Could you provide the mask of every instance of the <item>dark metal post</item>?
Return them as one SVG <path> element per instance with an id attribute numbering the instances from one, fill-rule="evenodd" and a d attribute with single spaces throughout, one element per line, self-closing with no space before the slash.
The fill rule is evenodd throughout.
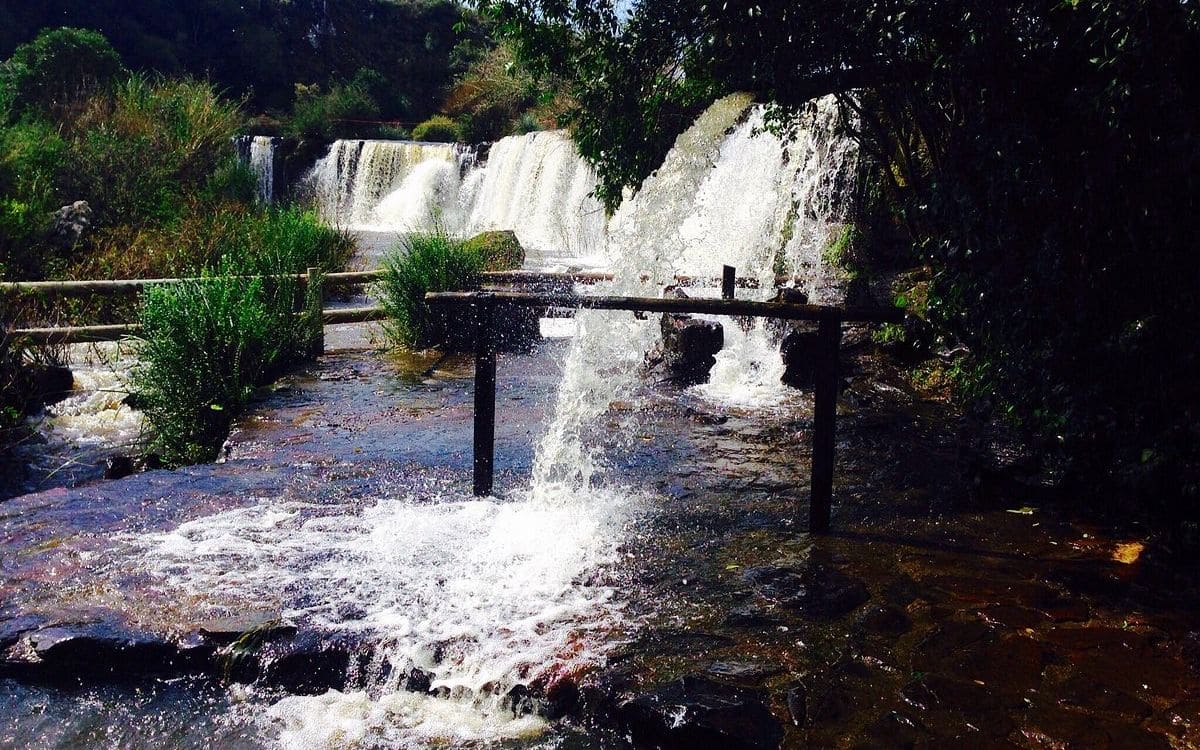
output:
<path id="1" fill-rule="evenodd" d="M 723 267 L 722 290 L 722 299 L 731 300 L 735 299 L 736 271 L 735 267 L 727 265 Z"/>
<path id="2" fill-rule="evenodd" d="M 495 404 L 496 400 L 496 357 L 493 322 L 493 301 L 490 295 L 482 293 L 476 296 L 475 311 L 476 322 L 475 361 L 474 458 L 474 496 L 486 496 L 492 494 L 494 475 Z"/>
<path id="3" fill-rule="evenodd" d="M 838 364 L 841 335 L 840 320 L 820 320 L 818 332 L 818 356 L 815 369 L 815 392 L 814 437 L 812 456 L 809 530 L 813 533 L 824 533 L 828 531 L 830 523 L 832 491 L 835 457 L 836 410 L 838 386 Z"/>

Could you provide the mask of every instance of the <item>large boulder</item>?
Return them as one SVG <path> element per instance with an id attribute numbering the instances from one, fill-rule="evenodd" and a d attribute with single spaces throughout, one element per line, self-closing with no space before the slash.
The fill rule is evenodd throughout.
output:
<path id="1" fill-rule="evenodd" d="M 622 704 L 619 709 L 619 719 L 635 747 L 652 747 L 664 750 L 775 750 L 783 738 L 782 728 L 769 709 L 763 691 L 733 686 L 698 676 L 686 676 L 658 690 L 640 695 Z"/>
<path id="2" fill-rule="evenodd" d="M 662 341 L 658 353 L 661 363 L 671 378 L 686 386 L 706 382 L 715 363 L 715 357 L 724 347 L 724 330 L 721 323 L 698 319 L 689 315 L 664 313 L 661 320 Z M 678 298 L 687 298 L 682 290 L 675 289 L 669 293 Z"/>
<path id="3" fill-rule="evenodd" d="M 81 242 L 93 225 L 94 219 L 94 214 L 87 201 L 80 200 L 68 205 L 64 206 L 55 212 L 46 234 L 53 245 L 65 250 L 72 249 Z"/>
<path id="4" fill-rule="evenodd" d="M 524 265 L 526 253 L 514 232 L 508 230 L 483 232 L 466 241 L 465 247 L 480 253 L 484 260 L 484 271 L 495 272 L 519 270 Z"/>

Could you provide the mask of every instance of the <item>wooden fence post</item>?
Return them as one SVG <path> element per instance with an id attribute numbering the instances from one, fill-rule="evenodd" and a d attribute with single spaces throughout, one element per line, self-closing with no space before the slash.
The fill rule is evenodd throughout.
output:
<path id="1" fill-rule="evenodd" d="M 473 490 L 475 496 L 486 496 L 492 494 L 494 479 L 494 456 L 496 389 L 496 352 L 494 336 L 494 306 L 492 296 L 487 293 L 478 293 L 475 297 L 476 338 L 475 343 L 475 370 L 474 449 L 473 458 L 474 480 Z"/>
<path id="2" fill-rule="evenodd" d="M 840 320 L 820 320 L 818 331 L 818 353 L 815 370 L 815 389 L 814 432 L 811 469 L 809 531 L 816 534 L 826 533 L 830 525 L 832 490 L 835 458 L 836 410 L 838 390 L 838 365 L 841 334 Z"/>
<path id="3" fill-rule="evenodd" d="M 722 299 L 731 300 L 735 299 L 736 273 L 735 267 L 723 265 L 722 290 L 721 295 Z"/>

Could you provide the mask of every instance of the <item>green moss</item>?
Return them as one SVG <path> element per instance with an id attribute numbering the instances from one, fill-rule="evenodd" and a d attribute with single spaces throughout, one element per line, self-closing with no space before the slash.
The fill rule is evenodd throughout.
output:
<path id="1" fill-rule="evenodd" d="M 483 259 L 483 271 L 508 271 L 521 269 L 525 260 L 525 252 L 514 232 L 505 230 L 484 232 L 464 242 L 464 248 L 479 255 Z"/>
<path id="2" fill-rule="evenodd" d="M 417 141 L 440 142 L 456 142 L 464 140 L 461 126 L 453 120 L 443 115 L 436 115 L 414 127 L 412 133 L 412 138 Z"/>

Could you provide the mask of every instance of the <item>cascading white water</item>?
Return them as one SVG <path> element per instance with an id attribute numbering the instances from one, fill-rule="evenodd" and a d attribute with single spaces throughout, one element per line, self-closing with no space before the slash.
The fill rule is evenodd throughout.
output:
<path id="1" fill-rule="evenodd" d="M 258 197 L 261 202 L 268 205 L 274 203 L 276 139 L 270 137 L 256 136 L 251 139 L 249 150 L 249 163 L 257 178 Z"/>
<path id="2" fill-rule="evenodd" d="M 477 149 L 463 145 L 378 141 L 337 141 L 304 180 L 326 219 L 345 228 L 376 232 L 400 233 L 441 228 L 455 235 L 466 236 L 489 230 L 513 230 L 536 264 L 545 266 L 598 261 L 604 245 L 605 216 L 603 208 L 591 195 L 595 186 L 595 174 L 578 155 L 572 142 L 561 132 L 539 132 L 503 138 L 492 146 L 486 160 L 479 160 Z"/>
<path id="3" fill-rule="evenodd" d="M 399 141 L 351 141 L 339 140 L 332 145 L 328 154 L 316 164 L 303 181 L 306 191 L 312 195 L 325 219 L 347 229 L 385 230 L 406 232 L 428 229 L 430 219 L 440 213 L 447 222 L 453 221 L 455 212 L 456 185 L 460 175 L 474 163 L 474 149 L 456 144 L 439 144 Z"/>

